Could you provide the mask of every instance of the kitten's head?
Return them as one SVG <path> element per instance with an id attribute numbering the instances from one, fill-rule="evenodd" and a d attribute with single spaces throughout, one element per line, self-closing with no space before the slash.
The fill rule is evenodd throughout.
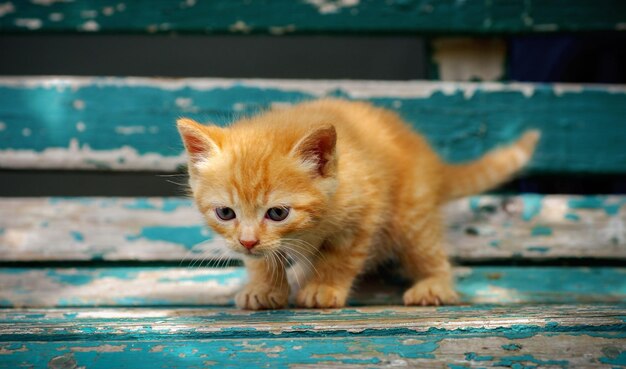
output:
<path id="1" fill-rule="evenodd" d="M 332 125 L 280 130 L 270 124 L 241 122 L 229 128 L 202 125 L 190 119 L 179 119 L 177 125 L 187 152 L 191 188 L 198 207 L 203 214 L 209 226 L 223 237 L 230 248 L 245 255 L 258 257 L 281 248 L 281 243 L 294 245 L 304 235 L 312 231 L 324 216 L 337 184 L 336 173 L 337 162 L 335 149 L 336 133 Z"/>

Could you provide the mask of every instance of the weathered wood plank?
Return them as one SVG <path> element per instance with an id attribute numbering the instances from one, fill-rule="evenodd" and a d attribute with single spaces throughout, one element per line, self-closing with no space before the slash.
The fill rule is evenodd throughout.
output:
<path id="1" fill-rule="evenodd" d="M 68 168 L 172 171 L 186 162 L 173 121 L 182 115 L 223 124 L 238 116 L 251 114 L 274 104 L 287 104 L 323 96 L 338 96 L 364 100 L 395 110 L 425 135 L 445 159 L 458 162 L 476 158 L 493 147 L 511 141 L 527 128 L 534 127 L 543 130 L 543 138 L 529 168 L 530 172 L 559 172 L 626 173 L 626 152 L 623 148 L 626 126 L 621 123 L 626 115 L 626 86 L 543 85 L 531 84 L 340 81 L 183 79 L 173 80 L 138 78 L 0 78 L 0 168 Z"/>
<path id="2" fill-rule="evenodd" d="M 190 200 L 180 198 L 0 198 L 0 261 L 76 261 L 101 260 L 180 261 L 184 266 L 218 259 L 226 250 L 221 239 L 204 226 L 200 215 Z M 589 258 L 626 259 L 626 197 L 606 196 L 523 195 L 519 196 L 480 196 L 460 200 L 448 205 L 445 212 L 448 225 L 448 249 L 451 256 L 459 263 L 512 258 L 534 260 L 566 258 Z M 237 254 L 232 254 L 230 259 L 238 259 Z"/>
<path id="3" fill-rule="evenodd" d="M 234 295 L 246 282 L 246 274 L 243 267 L 213 268 L 135 267 L 110 267 L 84 268 L 0 268 L 0 307 L 104 306 L 151 306 L 230 305 Z M 505 304 L 533 303 L 622 302 L 626 297 L 626 268 L 503 267 L 456 268 L 457 288 L 465 303 L 482 303 Z M 406 284 L 400 280 L 392 280 L 387 276 L 381 281 L 366 280 L 365 286 L 356 288 L 356 294 L 350 303 L 355 305 L 368 304 L 401 304 L 401 293 Z"/>
<path id="4" fill-rule="evenodd" d="M 137 309 L 5 310 L 0 313 L 0 367 L 60 368 L 86 366 L 90 368 L 125 367 L 138 362 L 147 367 L 181 368 L 214 366 L 219 367 L 233 367 L 266 365 L 273 368 L 314 367 L 318 368 L 411 367 L 509 367 L 542 366 L 558 368 L 577 367 L 609 367 L 622 364 L 626 340 L 624 336 L 624 306 L 577 305 L 573 306 L 544 306 L 505 308 L 482 306 L 475 307 L 421 308 L 386 307 L 315 311 L 310 310 L 263 312 L 245 312 L 229 309 Z"/>
<path id="5" fill-rule="evenodd" d="M 226 0 L 205 2 L 160 0 L 156 1 L 138 0 L 123 2 L 117 0 L 81 1 L 10 1 L 3 4 L 0 15 L 0 32 L 32 32 L 165 33 L 175 32 L 210 33 L 268 33 L 272 34 L 305 33 L 407 32 L 462 33 L 496 33 L 618 30 L 626 28 L 626 8 L 620 0 L 576 1 L 557 1 L 523 0 L 486 2 L 478 0 L 456 1 L 407 1 L 309 0 L 303 1 L 279 0 L 265 1 Z"/>

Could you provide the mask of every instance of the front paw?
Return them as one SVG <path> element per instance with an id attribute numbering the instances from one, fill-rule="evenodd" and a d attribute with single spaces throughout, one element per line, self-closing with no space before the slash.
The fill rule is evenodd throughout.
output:
<path id="1" fill-rule="evenodd" d="M 436 306 L 450 304 L 458 303 L 458 295 L 454 289 L 453 284 L 449 278 L 431 277 L 418 282 L 405 292 L 404 297 L 404 304 L 407 305 Z"/>
<path id="2" fill-rule="evenodd" d="M 237 294 L 235 298 L 236 306 L 242 309 L 252 310 L 279 309 L 286 307 L 288 304 L 289 290 L 275 288 L 265 285 L 248 284 L 244 289 Z"/>
<path id="3" fill-rule="evenodd" d="M 313 283 L 309 283 L 302 289 L 299 292 L 296 299 L 298 306 L 309 308 L 337 308 L 345 306 L 348 293 L 348 290 L 329 285 Z"/>

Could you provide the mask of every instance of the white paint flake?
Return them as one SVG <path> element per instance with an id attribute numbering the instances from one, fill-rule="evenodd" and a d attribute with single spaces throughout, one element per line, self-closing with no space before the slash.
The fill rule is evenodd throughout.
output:
<path id="1" fill-rule="evenodd" d="M 125 11 L 126 9 L 126 4 L 122 3 L 120 3 L 116 5 L 116 10 L 119 12 Z"/>
<path id="2" fill-rule="evenodd" d="M 2 17 L 6 15 L 7 14 L 15 12 L 15 8 L 12 2 L 7 2 L 5 3 L 0 4 L 0 17 Z"/>
<path id="3" fill-rule="evenodd" d="M 626 227 L 623 220 L 618 217 L 612 217 L 609 221 L 606 227 L 601 230 L 600 231 L 604 242 L 611 244 L 622 245 L 626 244 Z"/>
<path id="4" fill-rule="evenodd" d="M 45 6 L 50 6 L 56 3 L 69 3 L 75 1 L 73 0 L 31 0 L 31 3 L 38 5 Z"/>
<path id="5" fill-rule="evenodd" d="M 15 19 L 15 25 L 19 27 L 24 27 L 30 30 L 36 30 L 42 27 L 43 23 L 40 19 L 32 18 L 17 18 L 19 19 Z"/>
<path id="6" fill-rule="evenodd" d="M 317 8 L 318 12 L 321 14 L 331 14 L 339 12 L 343 8 L 355 7 L 359 5 L 360 0 L 304 0 L 305 3 L 312 5 Z"/>
<path id="7" fill-rule="evenodd" d="M 231 32 L 235 32 L 248 33 L 252 30 L 252 27 L 246 24 L 246 23 L 242 21 L 238 21 L 228 27 Z"/>
<path id="8" fill-rule="evenodd" d="M 73 347 L 68 348 L 73 352 L 122 352 L 126 349 L 127 345 L 117 345 L 104 344 L 96 346 L 87 346 L 81 347 L 82 346 Z"/>
<path id="9" fill-rule="evenodd" d="M 180 98 L 176 98 L 175 103 L 176 106 L 184 109 L 189 107 L 192 106 L 193 102 L 194 101 L 190 98 L 188 98 L 178 97 Z"/>
<path id="10" fill-rule="evenodd" d="M 582 84 L 566 83 L 556 83 L 554 84 L 553 85 L 553 90 L 556 96 L 560 96 L 564 94 L 565 93 L 582 93 L 584 89 Z"/>
<path id="11" fill-rule="evenodd" d="M 80 26 L 79 27 L 80 30 L 90 32 L 95 32 L 99 30 L 100 28 L 99 24 L 95 21 L 94 20 L 91 20 L 87 21 Z"/>
<path id="12" fill-rule="evenodd" d="M 269 30 L 270 34 L 275 35 L 283 35 L 287 33 L 293 33 L 296 29 L 295 25 L 291 24 L 290 25 L 279 27 L 280 26 L 273 27 L 269 27 Z"/>
<path id="13" fill-rule="evenodd" d="M 86 128 L 86 126 L 84 122 L 80 121 L 76 123 L 76 130 L 80 132 L 84 132 Z"/>
<path id="14" fill-rule="evenodd" d="M 77 99 L 73 101 L 73 107 L 77 110 L 83 110 L 85 107 L 85 103 L 83 100 Z"/>
<path id="15" fill-rule="evenodd" d="M 2 121 L 0 121 L 0 131 L 4 131 L 5 130 L 7 126 L 5 125 L 7 124 Z"/>
<path id="16" fill-rule="evenodd" d="M 113 7 L 109 6 L 102 8 L 102 14 L 106 16 L 110 16 L 114 14 L 115 10 Z"/>
<path id="17" fill-rule="evenodd" d="M 22 134 L 24 137 L 28 137 L 31 136 L 32 132 L 31 129 L 27 128 L 23 128 L 22 130 Z"/>
<path id="18" fill-rule="evenodd" d="M 183 151 L 177 156 L 165 156 L 154 153 L 141 154 L 133 148 L 126 146 L 117 149 L 107 150 L 93 150 L 87 144 L 80 146 L 77 139 L 72 139 L 67 148 L 48 148 L 41 152 L 30 150 L 0 150 L 0 162 L 3 168 L 47 168 L 82 169 L 94 169 L 104 166 L 111 169 L 130 170 L 140 169 L 151 170 L 173 171 L 188 161 Z"/>
<path id="19" fill-rule="evenodd" d="M 62 21 L 64 18 L 64 14 L 56 12 L 54 13 L 50 13 L 48 17 L 50 21 L 57 22 Z"/>

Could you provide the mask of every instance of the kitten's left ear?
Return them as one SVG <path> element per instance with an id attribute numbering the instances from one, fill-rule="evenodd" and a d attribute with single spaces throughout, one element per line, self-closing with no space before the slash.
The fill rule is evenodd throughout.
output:
<path id="1" fill-rule="evenodd" d="M 223 136 L 223 132 L 219 127 L 203 125 L 191 119 L 185 118 L 177 119 L 177 127 L 182 139 L 189 157 L 190 163 L 194 164 L 200 161 L 217 154 L 220 150 L 219 144 Z"/>
<path id="2" fill-rule="evenodd" d="M 317 175 L 325 177 L 333 174 L 336 166 L 336 131 L 333 125 L 329 125 L 317 129 L 310 133 L 298 142 L 292 150 L 292 153 L 307 163 L 313 164 Z"/>

